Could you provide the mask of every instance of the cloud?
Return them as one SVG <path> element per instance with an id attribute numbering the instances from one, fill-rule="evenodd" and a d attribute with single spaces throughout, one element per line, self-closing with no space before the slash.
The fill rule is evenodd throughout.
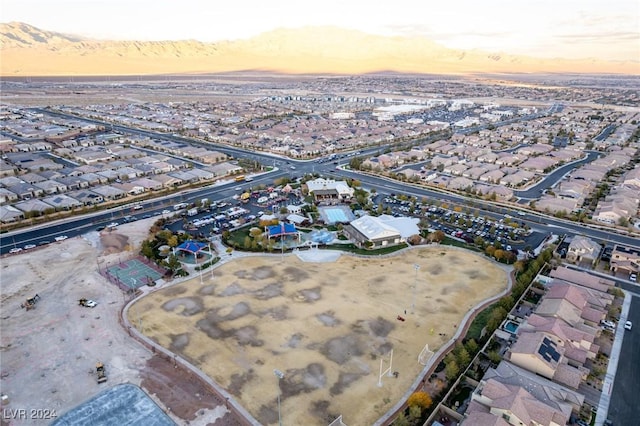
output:
<path id="1" fill-rule="evenodd" d="M 640 38 L 640 34 L 636 32 L 624 31 L 617 32 L 584 34 L 575 33 L 573 34 L 558 34 L 553 37 L 569 42 L 585 42 L 592 43 L 609 44 L 613 42 L 635 42 L 637 47 L 637 43 Z"/>

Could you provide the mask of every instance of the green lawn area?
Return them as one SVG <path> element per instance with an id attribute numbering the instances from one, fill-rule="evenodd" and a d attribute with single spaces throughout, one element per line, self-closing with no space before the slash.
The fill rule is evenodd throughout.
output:
<path id="1" fill-rule="evenodd" d="M 386 247 L 374 250 L 370 250 L 359 248 L 352 244 L 337 244 L 319 248 L 323 249 L 334 250 L 339 250 L 361 255 L 370 255 L 372 256 L 392 253 L 407 247 L 407 244 L 403 244 L 395 246 Z M 246 237 L 249 236 L 249 231 L 252 226 L 246 226 L 230 233 L 226 243 L 234 243 L 237 250 L 244 251 L 266 251 L 261 249 L 253 250 L 249 250 L 244 247 Z"/>
<path id="2" fill-rule="evenodd" d="M 475 245 L 466 243 L 467 242 L 459 241 L 448 237 L 444 237 L 446 238 L 441 242 L 442 245 L 446 245 L 458 247 L 463 248 L 474 251 L 479 252 L 481 251 Z"/>
<path id="3" fill-rule="evenodd" d="M 495 304 L 488 307 L 479 313 L 472 322 L 466 335 L 466 339 L 474 339 L 479 342 L 480 336 L 482 330 L 486 325 L 492 311 L 496 305 Z"/>

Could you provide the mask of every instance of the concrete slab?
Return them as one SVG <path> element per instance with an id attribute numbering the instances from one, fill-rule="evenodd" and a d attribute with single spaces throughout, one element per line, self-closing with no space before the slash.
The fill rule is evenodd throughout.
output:
<path id="1" fill-rule="evenodd" d="M 149 396 L 137 386 L 130 384 L 120 384 L 102 392 L 61 416 L 53 422 L 51 426 L 77 426 L 90 424 L 94 426 L 118 426 L 127 425 L 166 426 L 176 426 L 175 422 L 161 410 Z"/>

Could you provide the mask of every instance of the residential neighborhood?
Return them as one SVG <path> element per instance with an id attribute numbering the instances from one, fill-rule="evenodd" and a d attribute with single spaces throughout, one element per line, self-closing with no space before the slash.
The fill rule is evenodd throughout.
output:
<path id="1" fill-rule="evenodd" d="M 640 111 L 630 81 L 580 79 L 563 81 L 526 76 L 517 84 L 406 76 L 363 75 L 346 77 L 301 76 L 278 79 L 228 76 L 202 77 L 166 82 L 136 79 L 45 83 L 14 80 L 1 83 L 22 102 L 0 102 L 0 206 L 1 256 L 16 266 L 23 255 L 32 271 L 39 253 L 71 243 L 104 244 L 117 260 L 94 274 L 116 289 L 130 313 L 125 332 L 134 344 L 172 363 L 170 371 L 190 371 L 219 405 L 205 415 L 227 424 L 278 424 L 283 403 L 299 424 L 356 424 L 364 418 L 350 401 L 349 386 L 362 388 L 368 425 L 461 425 L 612 425 L 623 403 L 611 397 L 635 383 L 623 360 L 635 352 L 634 305 L 640 265 Z M 191 355 L 192 348 L 209 348 L 229 337 L 233 355 L 224 359 L 248 373 L 225 378 L 211 370 L 222 364 L 215 354 Z M 261 376 L 271 363 L 304 359 L 297 351 L 314 352 L 307 366 L 278 365 L 271 382 Z M 127 243 L 126 226 L 145 223 L 147 237 L 136 247 Z M 309 343 L 318 321 L 324 332 L 347 326 L 349 334 Z M 304 317 L 328 293 L 338 301 L 322 312 Z M 43 104 L 40 94 L 74 94 L 65 102 Z M 204 316 L 186 332 L 173 335 L 196 311 Z M 153 322 L 165 315 L 172 327 L 165 336 Z M 341 303 L 348 303 L 353 322 L 339 320 Z M 277 384 L 283 401 L 257 389 Z M 287 321 L 293 319 L 306 328 L 293 336 Z M 365 293 L 384 314 L 361 304 Z M 175 421 L 165 394 L 159 407 Z M 366 282 L 347 273 L 359 269 L 369 274 Z M 249 390 L 260 393 L 260 407 L 253 407 Z M 277 345 L 265 356 L 257 353 L 266 342 Z M 334 275 L 341 255 L 352 262 Z M 223 303 L 238 297 L 229 307 L 211 308 L 207 303 Z M 248 288 L 259 280 L 271 280 L 264 287 Z M 217 321 L 238 327 L 227 333 Z M 478 299 L 491 283 L 493 293 Z M 93 312 L 111 306 L 102 300 Z M 430 324 L 437 314 L 448 320 Z M 241 269 L 223 273 L 226 264 Z M 36 305 L 22 301 L 24 312 Z M 345 370 L 329 379 L 338 365 Z M 283 300 L 282 308 L 267 305 Z"/>

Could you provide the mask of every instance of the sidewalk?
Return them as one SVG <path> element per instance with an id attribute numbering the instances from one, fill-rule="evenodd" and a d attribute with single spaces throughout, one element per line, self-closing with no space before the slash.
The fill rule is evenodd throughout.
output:
<path id="1" fill-rule="evenodd" d="M 612 348 L 608 366 L 596 415 L 595 426 L 602 426 L 607 418 L 611 394 L 617 369 L 618 361 L 625 333 L 624 324 L 626 322 L 632 296 L 626 291 L 622 309 L 621 316 L 617 326 L 616 333 Z"/>

